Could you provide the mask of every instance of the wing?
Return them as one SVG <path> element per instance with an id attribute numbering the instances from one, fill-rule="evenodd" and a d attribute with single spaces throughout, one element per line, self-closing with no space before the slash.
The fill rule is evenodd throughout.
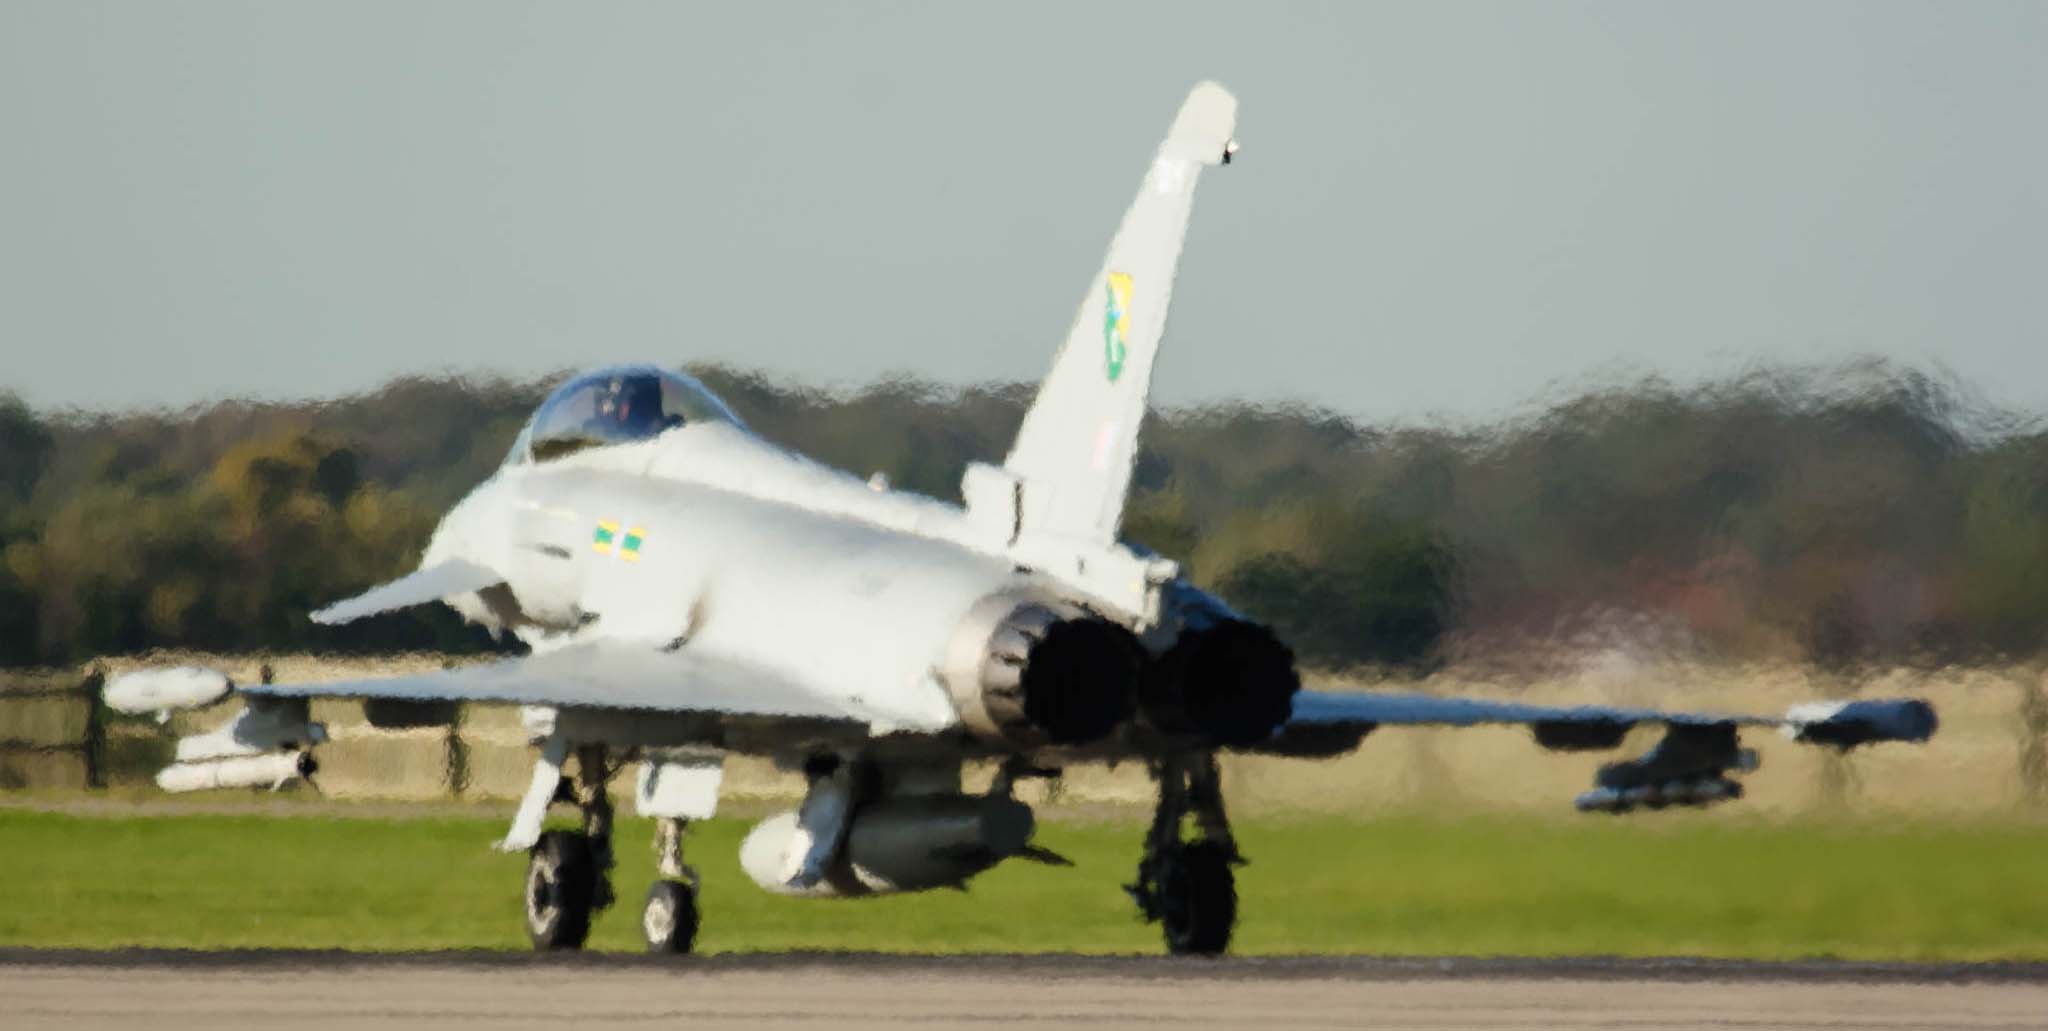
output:
<path id="1" fill-rule="evenodd" d="M 168 792 L 284 784 L 310 774 L 316 767 L 309 751 L 327 739 L 324 726 L 311 720 L 308 699 L 349 698 L 399 703 L 485 702 L 545 706 L 558 710 L 550 748 L 570 740 L 615 740 L 622 735 L 644 744 L 677 744 L 732 727 L 729 718 L 765 719 L 770 726 L 752 725 L 750 734 L 859 736 L 884 730 L 935 730 L 930 714 L 918 717 L 832 695 L 776 671 L 698 650 L 612 639 L 580 642 L 535 655 L 472 667 L 384 678 L 234 686 L 221 673 L 180 670 L 160 683 L 131 675 L 117 696 L 147 709 L 168 701 L 210 705 L 231 690 L 248 696 L 247 703 L 226 725 L 178 741 L 173 764 L 158 773 L 157 784 Z M 553 789 L 562 755 L 547 758 L 546 749 L 515 832 L 530 844 Z M 685 719 L 646 719 L 652 714 Z"/>
<path id="2" fill-rule="evenodd" d="M 634 642 L 605 640 L 569 645 L 549 652 L 476 666 L 405 676 L 287 684 L 247 685 L 238 690 L 255 697 L 294 698 L 338 697 L 422 701 L 488 702 L 562 707 L 868 721 L 885 719 L 891 714 L 859 709 L 776 672 L 755 665 L 684 648 L 671 651 Z"/>
<path id="3" fill-rule="evenodd" d="M 1401 693 L 1300 691 L 1296 696 L 1290 720 L 1264 749 L 1284 753 L 1316 753 L 1353 745 L 1366 733 L 1382 725 L 1440 726 L 1527 725 L 1542 746 L 1563 751 L 1618 747 L 1627 731 L 1640 724 L 1661 724 L 1667 728 L 1664 738 L 1642 758 L 1602 766 L 1593 789 L 1576 799 L 1581 809 L 1624 810 L 1638 805 L 1701 804 L 1740 796 L 1740 787 L 1726 774 L 1754 767 L 1754 753 L 1739 747 L 1738 734 L 1743 727 L 1775 727 L 1796 741 L 1846 748 L 1885 741 L 1919 742 L 1929 739 L 1939 723 L 1930 704 L 1914 698 L 1802 704 L 1779 716 L 1696 713 L 1599 706 L 1558 707 Z"/>
<path id="4" fill-rule="evenodd" d="M 505 577 L 486 567 L 462 560 L 451 560 L 418 571 L 349 599 L 328 606 L 311 614 L 312 621 L 324 625 L 339 625 L 365 617 L 481 590 L 503 583 Z"/>
<path id="5" fill-rule="evenodd" d="M 1201 168 L 1224 162 L 1232 151 L 1236 98 L 1216 83 L 1201 83 L 1189 93 L 1113 240 L 1102 266 L 1086 290 L 1075 321 L 1021 427 L 1004 467 L 1021 482 L 1020 529 L 1107 544 L 1114 537 L 1120 518 L 1158 346 Z"/>
<path id="6" fill-rule="evenodd" d="M 1572 747 L 1567 740 L 1597 741 L 1611 735 L 1611 742 L 1577 747 L 1613 747 L 1624 733 L 1637 724 L 1654 723 L 1672 726 L 1765 726 L 1781 728 L 1795 739 L 1847 746 L 1883 741 L 1925 741 L 1938 726 L 1932 707 L 1920 700 L 1868 700 L 1795 706 L 1783 717 L 1683 712 L 1597 706 L 1557 707 L 1417 694 L 1369 692 L 1323 692 L 1303 690 L 1296 695 L 1288 727 L 1345 726 L 1369 729 L 1382 725 L 1432 725 L 1460 727 L 1493 724 L 1528 725 L 1552 747 Z"/>

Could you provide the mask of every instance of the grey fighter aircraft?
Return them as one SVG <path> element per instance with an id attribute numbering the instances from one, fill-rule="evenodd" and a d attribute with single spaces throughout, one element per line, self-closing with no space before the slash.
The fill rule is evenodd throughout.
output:
<path id="1" fill-rule="evenodd" d="M 800 807 L 763 820 L 743 842 L 742 867 L 769 892 L 837 898 L 958 886 L 1007 858 L 1059 860 L 1031 844 L 1033 814 L 1013 793 L 1015 781 L 1094 761 L 1143 761 L 1158 780 L 1157 808 L 1128 892 L 1176 954 L 1224 951 L 1236 916 L 1234 867 L 1243 863 L 1226 817 L 1215 756 L 1224 748 L 1318 759 L 1347 752 L 1378 725 L 1527 724 L 1543 747 L 1613 749 L 1637 723 L 1667 728 L 1647 755 L 1602 767 L 1582 809 L 1700 805 L 1740 795 L 1732 775 L 1754 764 L 1737 733 L 1764 725 L 1832 747 L 1929 737 L 1935 714 L 1918 700 L 1804 706 L 1780 717 L 1742 717 L 1600 707 L 1556 708 L 1418 695 L 1302 691 L 1291 651 L 1272 631 L 1184 579 L 1175 563 L 1117 537 L 1147 397 L 1198 177 L 1233 158 L 1236 100 L 1220 86 L 1202 83 L 1190 93 L 1153 160 L 1004 463 L 968 465 L 959 507 L 828 468 L 758 437 L 695 380 L 657 367 L 610 368 L 570 380 L 542 404 L 499 470 L 444 517 L 415 573 L 312 614 L 329 625 L 435 601 L 530 646 L 528 656 L 422 675 L 315 683 L 235 685 L 218 672 L 190 669 L 136 673 L 108 684 L 108 703 L 132 713 L 209 705 L 238 692 L 247 704 L 225 727 L 183 740 L 158 782 L 168 790 L 282 783 L 306 775 L 325 732 L 309 718 L 309 698 L 362 698 L 373 724 L 414 725 L 455 702 L 521 705 L 539 752 L 529 787 L 499 848 L 530 855 L 523 896 L 527 929 L 539 949 L 577 948 L 613 896 L 610 779 L 637 762 L 636 810 L 656 820 L 661 878 L 647 894 L 641 924 L 651 950 L 687 952 L 697 932 L 697 880 L 683 859 L 685 823 L 714 813 L 725 754 L 766 755 L 809 778 Z M 1000 771 L 985 794 L 962 790 L 968 761 L 994 761 Z M 551 805 L 574 807 L 578 829 L 543 829 Z"/>

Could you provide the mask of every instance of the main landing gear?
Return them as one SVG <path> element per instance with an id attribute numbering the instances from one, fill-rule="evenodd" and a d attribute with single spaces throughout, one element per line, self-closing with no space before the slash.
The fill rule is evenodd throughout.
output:
<path id="1" fill-rule="evenodd" d="M 556 800 L 575 803 L 582 814 L 582 831 L 551 830 L 542 834 L 530 850 L 525 886 L 525 918 L 528 935 L 536 950 L 579 950 L 587 940 L 593 915 L 616 901 L 609 876 L 614 864 L 611 842 L 613 811 L 606 786 L 610 772 L 604 746 L 581 746 L 576 749 L 577 778 L 563 777 L 558 786 Z M 696 874 L 681 861 L 685 819 L 665 818 L 657 821 L 658 880 L 652 885 L 643 908 L 641 924 L 648 950 L 655 953 L 686 954 L 694 943 L 699 924 Z"/>
<path id="2" fill-rule="evenodd" d="M 1161 923 L 1169 953 L 1176 955 L 1220 955 L 1228 946 L 1238 909 L 1232 868 L 1244 864 L 1230 831 L 1221 796 L 1219 770 L 1213 754 L 1205 753 L 1195 756 L 1171 756 L 1154 765 L 1153 773 L 1160 786 L 1159 802 L 1134 882 L 1126 887 L 1145 919 Z M 1183 826 L 1192 814 L 1197 836 L 1188 840 Z"/>
<path id="3" fill-rule="evenodd" d="M 697 903 L 699 881 L 696 872 L 682 862 L 682 846 L 686 820 L 679 818 L 662 818 L 657 821 L 658 880 L 651 886 L 643 908 L 641 926 L 648 951 L 658 954 L 686 954 L 692 949 L 700 921 Z"/>

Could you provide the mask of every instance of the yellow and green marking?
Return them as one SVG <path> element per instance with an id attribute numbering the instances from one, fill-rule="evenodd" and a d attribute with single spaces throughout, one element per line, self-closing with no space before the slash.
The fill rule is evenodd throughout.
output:
<path id="1" fill-rule="evenodd" d="M 1133 281 L 1131 276 L 1125 273 L 1112 271 L 1107 274 L 1105 288 L 1104 346 L 1107 378 L 1112 384 L 1119 378 L 1127 358 L 1127 337 L 1126 326 L 1132 295 Z"/>
<path id="2" fill-rule="evenodd" d="M 641 527 L 624 527 L 620 522 L 611 520 L 599 520 L 593 535 L 593 548 L 598 554 L 615 555 L 624 561 L 638 561 L 646 533 Z"/>

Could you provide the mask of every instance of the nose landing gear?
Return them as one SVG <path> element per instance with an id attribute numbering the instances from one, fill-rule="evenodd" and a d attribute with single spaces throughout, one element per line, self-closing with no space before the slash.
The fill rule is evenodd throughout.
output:
<path id="1" fill-rule="evenodd" d="M 658 880 L 651 886 L 643 908 L 641 926 L 648 951 L 657 954 L 684 954 L 691 951 L 699 926 L 697 899 L 699 881 L 696 872 L 682 862 L 682 840 L 687 821 L 680 818 L 660 818 L 657 823 Z"/>

